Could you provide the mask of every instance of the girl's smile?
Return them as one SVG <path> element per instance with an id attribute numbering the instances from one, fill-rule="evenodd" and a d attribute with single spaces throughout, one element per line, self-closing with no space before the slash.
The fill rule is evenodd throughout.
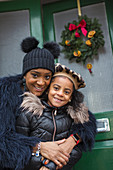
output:
<path id="1" fill-rule="evenodd" d="M 67 104 L 71 98 L 73 91 L 73 84 L 67 77 L 61 76 L 56 76 L 58 77 L 54 77 L 52 81 L 49 89 L 48 98 L 48 104 L 52 106 L 59 107 L 60 107 Z"/>

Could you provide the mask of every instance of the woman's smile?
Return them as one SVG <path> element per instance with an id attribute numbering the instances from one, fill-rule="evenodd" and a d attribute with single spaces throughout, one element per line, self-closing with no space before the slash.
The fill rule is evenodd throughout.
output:
<path id="1" fill-rule="evenodd" d="M 46 69 L 33 69 L 29 71 L 24 77 L 26 80 L 26 84 L 27 88 L 29 91 L 37 96 L 41 96 L 46 89 L 50 83 L 51 78 L 52 76 L 52 72 Z"/>
<path id="2" fill-rule="evenodd" d="M 38 87 L 34 86 L 37 91 L 43 91 L 44 87 Z"/>

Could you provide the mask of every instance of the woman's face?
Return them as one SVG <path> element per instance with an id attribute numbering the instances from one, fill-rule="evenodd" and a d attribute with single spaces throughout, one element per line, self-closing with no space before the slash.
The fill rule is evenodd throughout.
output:
<path id="1" fill-rule="evenodd" d="M 26 85 L 28 90 L 32 93 L 37 96 L 41 96 L 46 89 L 50 83 L 51 78 L 52 76 L 52 72 L 50 70 L 38 68 L 39 69 L 33 69 L 26 73 L 27 74 L 23 77 L 26 79 Z"/>
<path id="2" fill-rule="evenodd" d="M 51 83 L 49 90 L 48 97 L 48 104 L 51 106 L 60 107 L 67 104 L 71 98 L 73 91 L 73 83 L 66 77 L 55 77 Z"/>

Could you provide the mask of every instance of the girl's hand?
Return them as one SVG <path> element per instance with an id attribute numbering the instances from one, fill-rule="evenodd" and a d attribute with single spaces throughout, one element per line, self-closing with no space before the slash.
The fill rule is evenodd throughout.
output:
<path id="1" fill-rule="evenodd" d="M 60 144 L 59 146 L 67 153 L 69 154 L 73 151 L 72 150 L 76 144 L 76 143 L 72 137 L 71 136 L 67 138 L 65 142 Z"/>

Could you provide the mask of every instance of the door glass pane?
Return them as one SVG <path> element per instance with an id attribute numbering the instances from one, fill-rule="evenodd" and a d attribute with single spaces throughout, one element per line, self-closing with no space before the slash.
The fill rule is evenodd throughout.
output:
<path id="1" fill-rule="evenodd" d="M 17 74 L 20 74 L 22 71 L 22 60 L 25 53 L 22 52 L 20 46 L 22 39 L 30 35 L 29 15 L 29 11 L 27 10 L 20 10 L 22 11 L 17 11 L 0 13 L 0 77 L 5 76 Z"/>
<path id="2" fill-rule="evenodd" d="M 101 29 L 102 29 L 104 34 L 105 44 L 103 48 L 99 49 L 98 57 L 97 55 L 92 61 L 88 60 L 85 65 L 84 67 L 83 64 L 78 64 L 75 62 L 70 63 L 67 58 L 66 60 L 63 55 L 62 53 L 59 59 L 59 62 L 66 65 L 70 67 L 77 72 L 81 74 L 86 83 L 86 87 L 84 89 L 80 89 L 80 90 L 85 96 L 85 101 L 90 110 L 95 113 L 100 112 L 110 111 L 113 110 L 113 77 L 112 79 L 113 71 L 113 59 L 111 45 L 110 41 L 108 28 L 107 21 L 105 6 L 105 2 L 97 4 L 82 7 L 82 15 L 86 14 L 89 18 L 95 18 L 95 17 L 99 19 L 99 23 L 103 24 L 102 25 Z M 64 30 L 64 25 L 67 25 L 68 22 L 72 22 L 73 20 L 77 20 L 78 16 L 78 9 L 71 9 L 71 10 L 55 13 L 54 14 L 54 20 L 56 41 L 61 43 L 61 38 L 60 38 L 62 30 Z M 94 74 L 90 74 L 88 70 L 87 71 L 86 66 L 89 61 L 93 66 L 92 70 Z"/>

